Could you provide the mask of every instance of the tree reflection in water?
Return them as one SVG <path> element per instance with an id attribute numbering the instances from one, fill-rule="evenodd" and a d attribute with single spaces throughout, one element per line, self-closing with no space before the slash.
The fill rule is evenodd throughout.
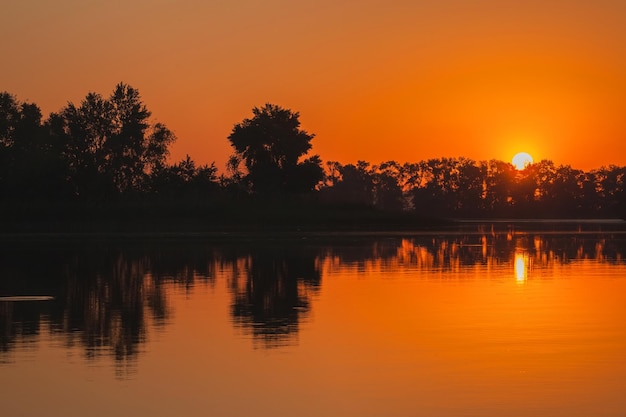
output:
<path id="1" fill-rule="evenodd" d="M 67 268 L 65 285 L 62 292 L 63 298 L 59 300 L 61 311 L 53 319 L 53 325 L 68 335 L 68 343 L 73 343 L 75 338 L 79 338 L 81 344 L 85 347 L 88 356 L 95 356 L 107 350 L 119 361 L 134 357 L 138 351 L 138 346 L 145 338 L 145 318 L 146 310 L 150 311 L 157 319 L 167 315 L 164 297 L 159 281 L 155 281 L 149 273 L 149 258 L 129 252 L 106 248 L 102 252 L 86 254 L 74 257 Z"/>
<path id="2" fill-rule="evenodd" d="M 121 373 L 132 369 L 146 337 L 148 326 L 166 326 L 172 315 L 165 284 L 170 284 L 190 292 L 196 284 L 215 285 L 216 276 L 225 276 L 232 298 L 230 314 L 234 325 L 248 335 L 262 348 L 280 347 L 295 342 L 302 320 L 309 315 L 313 296 L 319 291 L 322 277 L 338 272 L 440 271 L 439 277 L 446 279 L 455 276 L 447 273 L 478 266 L 485 270 L 507 267 L 515 277 L 516 259 L 523 259 L 523 280 L 532 279 L 534 272 L 581 260 L 610 264 L 622 262 L 624 235 L 531 234 L 485 234 L 415 236 L 408 238 L 340 238 L 299 241 L 274 241 L 273 245 L 261 240 L 215 244 L 185 243 L 118 244 L 96 243 L 85 245 L 61 244 L 5 244 L 0 253 L 0 295 L 54 295 L 56 300 L 48 302 L 0 303 L 0 348 L 2 361 L 8 360 L 10 351 L 19 343 L 21 348 L 35 342 L 43 331 L 61 337 L 68 346 L 81 346 L 87 359 L 105 355 L 114 357 Z"/>
<path id="3" fill-rule="evenodd" d="M 316 266 L 317 250 L 309 247 L 282 246 L 262 247 L 251 249 L 243 259 L 244 274 L 234 273 L 231 282 L 233 297 L 232 313 L 235 323 L 249 333 L 265 347 L 275 347 L 288 344 L 297 333 L 301 318 L 309 312 L 311 294 L 317 293 L 321 280 L 321 275 Z"/>
<path id="4" fill-rule="evenodd" d="M 521 234 L 504 234 L 478 234 L 425 236 L 391 239 L 381 239 L 365 244 L 354 243 L 346 245 L 334 245 L 327 248 L 322 255 L 322 276 L 342 270 L 390 272 L 397 270 L 422 270 L 446 272 L 454 272 L 469 267 L 482 266 L 486 271 L 508 265 L 514 273 L 516 254 L 523 254 L 527 275 L 530 268 L 547 269 L 576 261 L 592 259 L 602 263 L 614 263 L 623 261 L 622 253 L 626 247 L 626 235 L 616 234 L 594 235 L 525 233 Z"/>

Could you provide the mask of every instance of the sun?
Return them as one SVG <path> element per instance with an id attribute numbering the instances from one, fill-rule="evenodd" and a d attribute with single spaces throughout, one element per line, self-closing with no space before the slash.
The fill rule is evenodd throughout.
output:
<path id="1" fill-rule="evenodd" d="M 533 163 L 533 159 L 531 155 L 525 152 L 520 152 L 516 154 L 515 154 L 513 158 L 512 159 L 512 163 L 515 167 L 518 170 L 522 170 L 528 166 L 529 165 Z"/>

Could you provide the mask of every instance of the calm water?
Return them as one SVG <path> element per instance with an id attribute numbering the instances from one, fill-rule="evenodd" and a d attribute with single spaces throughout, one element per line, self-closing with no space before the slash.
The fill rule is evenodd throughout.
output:
<path id="1" fill-rule="evenodd" d="M 0 258 L 0 295 L 55 296 L 54 300 L 0 300 L 0 414 L 4 416 L 431 416 L 626 416 L 626 234 L 474 234 L 366 238 L 252 239 L 219 243 L 201 242 L 124 243 L 98 242 L 85 244 L 41 243 L 2 244 Z"/>

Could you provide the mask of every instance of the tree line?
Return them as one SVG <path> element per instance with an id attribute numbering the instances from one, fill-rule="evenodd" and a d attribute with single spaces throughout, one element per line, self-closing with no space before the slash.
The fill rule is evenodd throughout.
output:
<path id="1" fill-rule="evenodd" d="M 498 160 L 478 161 L 462 158 L 438 158 L 412 163 L 399 164 L 393 160 L 374 165 L 364 161 L 346 165 L 335 162 L 328 162 L 324 186 L 320 188 L 320 196 L 330 201 L 373 205 L 385 210 L 410 210 L 426 215 L 436 214 L 447 217 L 484 218 L 500 217 L 517 218 L 557 218 L 564 217 L 587 218 L 596 216 L 605 217 L 623 217 L 626 213 L 626 194 L 624 188 L 626 177 L 626 167 L 612 165 L 589 171 L 578 170 L 568 165 L 557 165 L 548 159 L 528 165 L 524 170 L 517 170 L 512 164 Z"/>
<path id="2" fill-rule="evenodd" d="M 70 102 L 60 110 L 44 118 L 37 104 L 22 102 L 8 92 L 0 93 L 0 191 L 4 206 L 44 205 L 56 203 L 73 204 L 98 204 L 147 202 L 153 205 L 180 207 L 200 207 L 221 204 L 240 206 L 257 201 L 276 202 L 303 201 L 316 207 L 360 207 L 392 213 L 400 212 L 439 217 L 623 217 L 626 213 L 626 195 L 624 191 L 625 167 L 611 166 L 585 171 L 543 160 L 518 171 L 512 164 L 498 160 L 476 161 L 465 158 L 438 158 L 403 164 L 393 161 L 376 164 L 360 161 L 355 164 L 343 164 L 333 161 L 323 162 L 318 155 L 311 155 L 313 135 L 300 128 L 299 113 L 273 104 L 253 108 L 251 117 L 236 124 L 227 138 L 234 149 L 225 173 L 219 173 L 215 164 L 199 165 L 188 156 L 179 162 L 168 162 L 169 146 L 177 139 L 165 124 L 151 122 L 151 113 L 143 102 L 138 90 L 121 82 L 108 97 L 91 92 L 77 105 Z"/>

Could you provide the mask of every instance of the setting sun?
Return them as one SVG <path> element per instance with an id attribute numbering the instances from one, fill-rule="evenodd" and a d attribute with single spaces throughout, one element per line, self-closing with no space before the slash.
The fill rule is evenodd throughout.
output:
<path id="1" fill-rule="evenodd" d="M 517 170 L 521 170 L 525 168 L 529 165 L 533 163 L 533 159 L 531 155 L 525 152 L 518 152 L 512 159 L 512 163 L 515 167 Z"/>

